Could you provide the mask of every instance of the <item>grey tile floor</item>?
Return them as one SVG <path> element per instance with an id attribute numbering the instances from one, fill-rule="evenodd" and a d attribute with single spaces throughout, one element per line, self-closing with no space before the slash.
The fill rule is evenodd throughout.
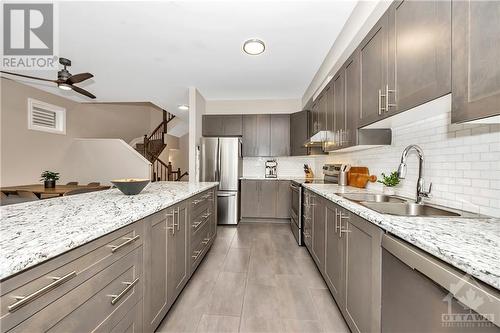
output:
<path id="1" fill-rule="evenodd" d="M 297 245 L 288 224 L 250 224 L 241 224 L 237 227 L 219 227 L 217 237 L 211 249 L 159 327 L 157 332 L 350 332 L 312 259 L 306 249 Z"/>

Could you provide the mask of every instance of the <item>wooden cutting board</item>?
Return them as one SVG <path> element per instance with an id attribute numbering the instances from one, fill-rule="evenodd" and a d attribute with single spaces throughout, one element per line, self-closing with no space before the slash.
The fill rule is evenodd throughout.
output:
<path id="1" fill-rule="evenodd" d="M 370 175 L 369 173 L 369 169 L 366 167 L 351 167 L 351 168 L 348 173 L 348 185 L 351 186 L 361 188 L 365 188 L 368 182 L 368 181 L 373 182 L 377 181 L 377 177 L 374 175 Z"/>

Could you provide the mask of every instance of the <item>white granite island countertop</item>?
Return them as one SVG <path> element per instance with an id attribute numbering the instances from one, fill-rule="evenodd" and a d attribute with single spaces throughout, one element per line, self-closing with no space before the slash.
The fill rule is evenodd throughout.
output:
<path id="1" fill-rule="evenodd" d="M 202 182 L 198 183 L 180 182 L 157 182 L 149 184 L 139 195 L 126 196 L 117 189 L 113 189 L 65 197 L 36 201 L 0 207 L 0 281 L 8 277 L 26 269 L 107 234 L 206 190 L 218 185 L 216 182 Z"/>
<path id="2" fill-rule="evenodd" d="M 303 184 L 304 187 L 343 207 L 385 230 L 397 236 L 411 244 L 440 259 L 493 287 L 500 290 L 500 219 L 496 218 L 430 217 L 419 217 L 397 216 L 378 213 L 359 204 L 336 195 L 336 193 L 374 193 L 376 192 L 352 187 L 342 187 L 330 184 Z"/>

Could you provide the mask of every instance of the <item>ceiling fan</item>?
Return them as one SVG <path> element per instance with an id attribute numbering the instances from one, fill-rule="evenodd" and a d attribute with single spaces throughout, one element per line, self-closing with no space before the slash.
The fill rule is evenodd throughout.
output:
<path id="1" fill-rule="evenodd" d="M 96 96 L 85 90 L 73 84 L 78 83 L 84 81 L 93 77 L 93 74 L 89 73 L 81 73 L 73 75 L 68 71 L 66 67 L 71 65 L 71 60 L 64 58 L 59 58 L 59 63 L 65 67 L 62 70 L 58 71 L 58 76 L 57 80 L 53 80 L 42 78 L 25 75 L 9 72 L 4 71 L 0 71 L 1 73 L 23 77 L 31 79 L 46 81 L 56 83 L 59 88 L 63 90 L 72 90 L 76 92 L 86 96 L 92 99 L 96 99 Z"/>

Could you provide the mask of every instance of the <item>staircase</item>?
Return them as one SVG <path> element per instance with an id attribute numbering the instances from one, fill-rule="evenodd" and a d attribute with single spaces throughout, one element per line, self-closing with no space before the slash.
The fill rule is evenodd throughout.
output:
<path id="1" fill-rule="evenodd" d="M 176 117 L 163 109 L 163 120 L 152 132 L 149 136 L 145 135 L 142 143 L 136 143 L 134 149 L 152 163 L 151 174 L 151 182 L 160 181 L 179 181 L 188 174 L 187 172 L 181 173 L 180 167 L 174 172 L 171 162 L 165 163 L 159 156 L 167 146 L 165 143 L 165 135 L 167 132 L 167 126 L 170 121 Z"/>

